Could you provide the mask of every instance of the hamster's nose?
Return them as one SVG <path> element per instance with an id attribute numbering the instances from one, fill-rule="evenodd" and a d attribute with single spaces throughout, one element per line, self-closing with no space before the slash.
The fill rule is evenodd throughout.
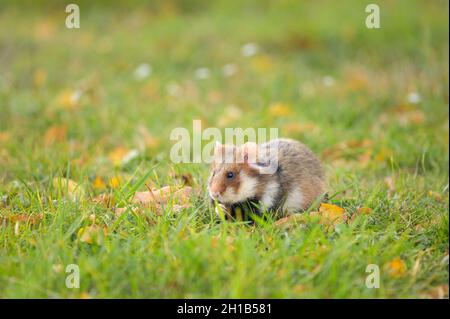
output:
<path id="1" fill-rule="evenodd" d="M 216 192 L 210 191 L 210 196 L 213 200 L 218 199 L 219 195 L 219 192 Z"/>

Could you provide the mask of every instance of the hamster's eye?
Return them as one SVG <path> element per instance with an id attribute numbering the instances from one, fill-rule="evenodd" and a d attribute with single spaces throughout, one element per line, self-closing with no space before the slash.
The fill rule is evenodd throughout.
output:
<path id="1" fill-rule="evenodd" d="M 230 171 L 226 174 L 227 179 L 233 179 L 234 177 L 234 173 Z"/>

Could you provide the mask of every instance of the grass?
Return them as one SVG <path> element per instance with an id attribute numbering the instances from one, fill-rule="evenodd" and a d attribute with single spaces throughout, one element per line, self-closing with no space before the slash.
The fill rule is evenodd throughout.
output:
<path id="1" fill-rule="evenodd" d="M 204 298 L 423 298 L 448 297 L 449 198 L 448 193 L 449 140 L 448 75 L 448 5 L 447 1 L 377 1 L 381 9 L 381 30 L 365 28 L 365 4 L 359 1 L 251 1 L 241 5 L 239 1 L 156 1 L 146 5 L 139 1 L 122 1 L 111 7 L 109 2 L 80 1 L 81 29 L 65 29 L 64 1 L 1 2 L 0 14 L 0 298 Z M 331 201 L 353 216 L 363 206 L 372 210 L 351 223 L 329 228 L 312 219 L 307 223 L 282 230 L 269 223 L 250 226 L 235 222 L 218 222 L 205 196 L 208 168 L 206 164 L 172 164 L 169 158 L 171 130 L 176 127 L 192 128 L 192 119 L 201 119 L 204 127 L 279 127 L 280 135 L 301 140 L 322 157 L 331 193 L 338 193 Z M 176 214 L 169 206 L 161 216 L 147 209 L 128 211 L 117 218 L 111 208 L 91 200 L 105 192 L 116 202 L 126 203 L 135 190 L 180 183 L 174 175 L 191 174 L 197 195 L 192 198 L 190 207 Z M 78 264 L 81 278 L 79 289 L 66 289 L 66 265 Z M 380 289 L 366 288 L 367 264 L 377 264 L 380 269 Z M 81 240 L 81 230 L 95 223 L 100 238 L 91 243 Z M 139 81 L 133 71 L 144 62 L 152 65 L 151 75 Z M 240 54 L 243 44 L 255 42 L 261 50 L 250 58 Z M 223 65 L 234 63 L 238 73 L 228 77 L 222 75 Z M 125 164 L 120 162 L 125 153 L 136 148 L 140 155 Z M 195 69 L 206 67 L 211 71 L 207 79 L 195 78 Z M 79 185 L 77 190 L 52 180 L 65 177 Z M 69 193 L 79 194 L 77 200 L 71 200 Z"/>

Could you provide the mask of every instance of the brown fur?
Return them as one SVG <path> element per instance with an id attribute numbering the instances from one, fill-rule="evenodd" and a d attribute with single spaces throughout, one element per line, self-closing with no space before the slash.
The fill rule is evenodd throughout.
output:
<path id="1" fill-rule="evenodd" d="M 275 183 L 277 186 L 277 190 L 273 191 L 273 207 L 282 207 L 290 195 L 290 200 L 296 202 L 295 194 L 299 191 L 301 195 L 301 199 L 296 209 L 301 210 L 307 209 L 316 199 L 324 193 L 325 189 L 325 180 L 322 168 L 320 162 L 314 154 L 303 144 L 294 140 L 284 139 L 278 139 L 259 146 L 262 148 L 278 147 L 278 162 L 277 171 L 272 174 L 262 174 L 246 161 L 242 163 L 236 163 L 239 157 L 251 152 L 251 147 L 247 148 L 245 146 L 238 148 L 231 146 L 218 146 L 215 151 L 215 159 L 211 166 L 211 174 L 208 185 L 209 189 L 212 193 L 224 194 L 229 187 L 235 193 L 239 192 L 243 186 L 240 173 L 242 172 L 246 178 L 252 178 L 253 181 L 258 181 L 252 187 L 251 197 L 258 200 L 263 200 L 267 190 L 268 185 Z M 224 154 L 230 156 L 228 160 L 232 159 L 234 163 L 225 163 L 222 156 Z M 236 177 L 229 181 L 226 177 L 227 172 L 233 172 Z"/>

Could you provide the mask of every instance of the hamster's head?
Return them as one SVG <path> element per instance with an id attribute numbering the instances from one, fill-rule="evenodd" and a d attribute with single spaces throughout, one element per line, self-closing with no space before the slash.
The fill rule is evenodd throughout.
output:
<path id="1" fill-rule="evenodd" d="M 253 143 L 246 143 L 240 147 L 233 146 L 216 143 L 214 151 L 214 157 L 211 166 L 208 188 L 209 194 L 212 200 L 216 200 L 220 203 L 229 205 L 242 202 L 256 197 L 258 182 L 259 184 L 259 173 L 252 163 L 251 159 L 255 157 L 257 152 L 257 144 Z"/>

